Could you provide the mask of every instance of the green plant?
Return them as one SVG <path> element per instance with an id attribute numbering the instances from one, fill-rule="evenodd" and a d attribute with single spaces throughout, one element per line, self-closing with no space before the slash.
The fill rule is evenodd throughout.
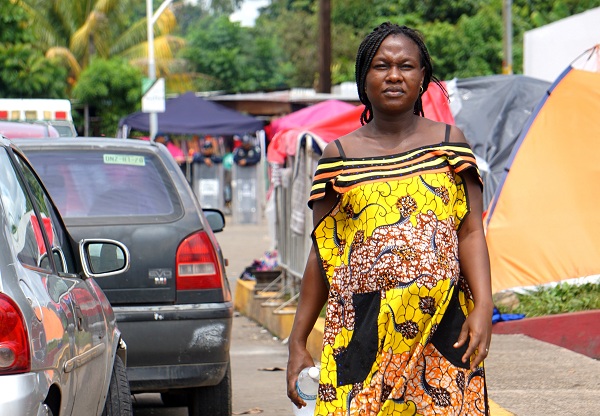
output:
<path id="1" fill-rule="evenodd" d="M 507 307 L 500 305 L 497 306 L 501 313 L 522 313 L 529 317 L 549 315 L 587 310 L 600 309 L 600 284 L 594 283 L 588 283 L 581 285 L 573 285 L 565 283 L 561 283 L 553 287 L 541 287 L 522 293 L 516 294 L 520 304 L 515 308 L 511 310 Z"/>

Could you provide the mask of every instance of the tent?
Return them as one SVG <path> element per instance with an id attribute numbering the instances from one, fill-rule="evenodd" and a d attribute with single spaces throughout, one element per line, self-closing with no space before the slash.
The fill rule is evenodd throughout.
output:
<path id="1" fill-rule="evenodd" d="M 194 92 L 189 92 L 168 100 L 165 105 L 166 111 L 157 115 L 158 121 L 158 130 L 170 134 L 225 135 L 241 135 L 247 133 L 251 134 L 263 129 L 263 122 L 258 119 L 243 114 L 214 102 L 196 96 Z M 119 122 L 119 132 L 125 130 L 128 134 L 129 130 L 149 131 L 149 113 L 137 112 L 122 118 Z"/>
<path id="2" fill-rule="evenodd" d="M 268 161 L 272 163 L 284 164 L 286 156 L 295 154 L 296 138 L 302 131 L 305 127 L 318 122 L 348 111 L 357 106 L 338 100 L 327 100 L 322 102 L 309 106 L 272 121 L 269 126 L 269 131 L 273 136 L 268 148 L 267 155 Z"/>
<path id="3" fill-rule="evenodd" d="M 484 184 L 484 208 L 488 205 L 504 172 L 504 168 L 514 146 L 523 128 L 539 102 L 545 95 L 551 83 L 522 75 L 494 75 L 453 80 L 447 83 L 451 99 L 451 107 L 457 127 L 462 130 L 475 153 Z"/>
<path id="4" fill-rule="evenodd" d="M 569 63 L 575 59 L 578 52 L 591 48 L 599 42 L 598 22 L 600 22 L 600 7 L 596 7 L 580 13 L 561 19 L 540 27 L 524 32 L 523 39 L 523 74 L 551 82 L 555 80 Z"/>
<path id="5" fill-rule="evenodd" d="M 506 172 L 501 180 L 490 205 L 484 222 L 491 263 L 493 292 L 528 287 L 580 278 L 596 280 L 600 272 L 600 223 L 598 219 L 598 184 L 600 180 L 598 157 L 600 153 L 600 126 L 597 121 L 600 110 L 600 73 L 579 69 L 569 66 L 554 82 L 531 116 L 513 149 L 505 168 Z M 594 58 L 599 58 L 597 45 Z"/>
<path id="6" fill-rule="evenodd" d="M 353 104 L 338 100 L 326 100 L 306 107 L 270 121 L 270 130 L 272 135 L 275 135 L 277 132 L 309 125 L 320 120 L 322 120 L 351 109 L 355 107 Z"/>

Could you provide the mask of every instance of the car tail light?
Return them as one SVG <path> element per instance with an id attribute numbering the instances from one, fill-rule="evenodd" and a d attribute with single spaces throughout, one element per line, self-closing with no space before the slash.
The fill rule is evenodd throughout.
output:
<path id="1" fill-rule="evenodd" d="M 177 290 L 193 290 L 222 288 L 223 283 L 223 279 L 217 257 L 214 247 L 207 233 L 202 231 L 185 238 L 178 247 L 176 260 L 177 268 Z"/>
<path id="2" fill-rule="evenodd" d="M 20 311 L 13 300 L 4 295 L 0 294 L 0 374 L 4 375 L 28 372 L 30 369 L 30 354 L 28 338 L 24 320 Z"/>

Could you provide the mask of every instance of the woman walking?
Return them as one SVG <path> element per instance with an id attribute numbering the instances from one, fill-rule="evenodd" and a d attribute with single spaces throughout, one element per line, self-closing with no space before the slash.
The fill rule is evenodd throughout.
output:
<path id="1" fill-rule="evenodd" d="M 296 392 L 295 383 L 302 368 L 313 365 L 313 360 L 306 348 L 306 340 L 326 302 L 326 315 L 316 415 L 488 415 L 488 410 L 483 363 L 487 355 L 491 337 L 492 302 L 489 263 L 482 223 L 482 184 L 473 154 L 463 134 L 458 128 L 424 118 L 421 97 L 431 82 L 440 83 L 433 75 L 431 59 L 418 31 L 386 22 L 380 25 L 363 40 L 357 53 L 356 78 L 360 100 L 366 106 L 361 118 L 362 127 L 328 145 L 324 150 L 315 174 L 309 204 L 313 210 L 313 244 L 304 273 L 295 321 L 289 340 L 289 358 L 287 372 L 288 396 L 298 408 L 305 404 Z"/>

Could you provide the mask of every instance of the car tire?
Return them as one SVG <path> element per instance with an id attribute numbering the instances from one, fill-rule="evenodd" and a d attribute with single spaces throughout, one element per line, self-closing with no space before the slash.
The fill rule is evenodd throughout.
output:
<path id="1" fill-rule="evenodd" d="M 102 416 L 128 416 L 132 415 L 132 405 L 130 388 L 125 367 L 120 357 L 116 356 L 113 368 L 108 392 L 105 405 Z"/>
<path id="2" fill-rule="evenodd" d="M 232 416 L 231 374 L 231 368 L 229 363 L 226 372 L 221 382 L 214 386 L 199 387 L 192 389 L 190 396 L 190 402 L 188 410 L 190 416 Z"/>

